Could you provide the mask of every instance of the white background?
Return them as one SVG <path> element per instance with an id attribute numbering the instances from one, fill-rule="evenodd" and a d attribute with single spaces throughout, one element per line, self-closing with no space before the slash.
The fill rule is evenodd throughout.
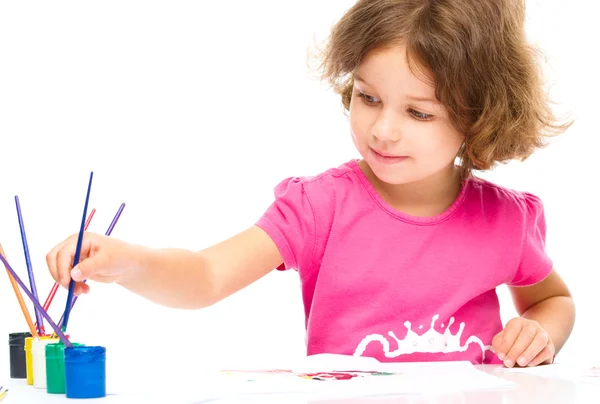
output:
<path id="1" fill-rule="evenodd" d="M 90 207 L 98 210 L 89 230 L 103 233 L 122 201 L 128 204 L 112 236 L 148 246 L 202 249 L 253 224 L 271 202 L 275 184 L 291 175 L 311 175 L 356 157 L 338 96 L 317 81 L 307 66 L 307 51 L 326 36 L 329 27 L 352 4 L 353 0 L 251 1 L 228 2 L 196 1 L 0 2 L 0 241 L 16 271 L 26 280 L 26 271 L 13 196 L 20 197 L 40 299 L 44 300 L 53 283 L 45 265 L 45 254 L 57 243 L 78 230 L 89 173 L 95 171 Z M 558 111 L 570 111 L 576 122 L 569 131 L 526 162 L 505 165 L 481 176 L 508 187 L 537 193 L 545 202 L 548 227 L 548 249 L 577 302 L 577 323 L 571 338 L 558 359 L 564 363 L 583 359 L 600 363 L 598 346 L 599 268 L 597 256 L 600 229 L 597 156 L 600 143 L 596 42 L 600 29 L 595 18 L 600 8 L 594 1 L 528 1 L 528 33 L 547 55 L 547 73 Z M 92 292 L 76 304 L 68 328 L 76 341 L 108 347 L 109 374 L 146 357 L 153 371 L 166 373 L 181 366 L 241 366 L 291 360 L 304 354 L 304 319 L 297 273 L 274 273 L 214 307 L 199 311 L 181 311 L 160 307 L 115 285 L 92 284 Z M 0 274 L 0 338 L 7 340 L 7 333 L 27 330 L 6 275 Z M 61 289 L 49 313 L 57 321 L 63 311 L 67 292 Z M 500 287 L 505 321 L 515 315 L 507 291 Z M 0 380 L 8 374 L 8 348 L 0 348 Z"/>

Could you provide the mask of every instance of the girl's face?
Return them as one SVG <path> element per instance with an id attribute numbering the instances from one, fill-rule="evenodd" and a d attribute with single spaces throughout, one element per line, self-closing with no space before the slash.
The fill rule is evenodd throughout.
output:
<path id="1" fill-rule="evenodd" d="M 359 152 L 379 180 L 389 184 L 403 184 L 419 181 L 447 171 L 451 173 L 454 167 L 454 161 L 463 141 L 463 135 L 454 129 L 449 121 L 445 107 L 436 100 L 434 87 L 415 76 L 409 69 L 404 45 L 396 45 L 369 53 L 355 72 L 353 92 L 350 107 L 350 121 L 353 140 Z"/>

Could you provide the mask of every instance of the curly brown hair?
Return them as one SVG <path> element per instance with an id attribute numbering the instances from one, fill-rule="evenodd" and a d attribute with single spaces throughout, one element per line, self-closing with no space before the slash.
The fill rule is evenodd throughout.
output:
<path id="1" fill-rule="evenodd" d="M 464 177 L 474 170 L 488 170 L 498 163 L 504 163 L 514 159 L 526 160 L 537 148 L 545 146 L 547 138 L 565 131 L 572 122 L 559 123 L 552 111 L 548 97 L 544 90 L 541 67 L 536 63 L 537 49 L 527 43 L 525 29 L 525 0 L 359 0 L 333 28 L 327 44 L 322 53 L 319 66 L 323 79 L 327 80 L 341 96 L 344 109 L 348 111 L 352 94 L 353 73 L 368 53 L 377 48 L 403 43 L 406 47 L 411 70 L 435 81 L 436 98 L 445 106 L 454 127 L 466 136 L 458 155 Z"/>

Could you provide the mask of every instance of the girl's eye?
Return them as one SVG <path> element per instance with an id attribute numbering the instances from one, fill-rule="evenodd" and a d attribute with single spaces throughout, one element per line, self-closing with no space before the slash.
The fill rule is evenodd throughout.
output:
<path id="1" fill-rule="evenodd" d="M 415 118 L 419 120 L 427 121 L 432 119 L 432 115 L 425 113 L 420 112 L 413 109 L 409 109 L 409 113 Z"/>
<path id="2" fill-rule="evenodd" d="M 411 108 L 408 111 L 415 119 L 423 121 L 427 121 L 432 120 L 434 116 L 426 113 L 420 112 Z M 357 96 L 361 98 L 366 105 L 373 106 L 378 103 L 380 103 L 380 100 L 374 97 L 359 91 Z"/>
<path id="3" fill-rule="evenodd" d="M 362 98 L 366 105 L 373 105 L 379 102 L 380 101 L 376 98 L 368 95 L 362 92 L 359 92 L 358 95 L 361 99 Z"/>

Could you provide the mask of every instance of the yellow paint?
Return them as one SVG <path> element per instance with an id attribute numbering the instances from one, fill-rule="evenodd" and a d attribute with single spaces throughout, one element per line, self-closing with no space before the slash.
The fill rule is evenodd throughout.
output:
<path id="1" fill-rule="evenodd" d="M 25 339 L 26 360 L 26 365 L 27 385 L 34 385 L 33 366 L 33 359 L 31 350 L 34 337 L 29 337 Z M 41 336 L 40 339 L 50 339 L 52 336 Z"/>

